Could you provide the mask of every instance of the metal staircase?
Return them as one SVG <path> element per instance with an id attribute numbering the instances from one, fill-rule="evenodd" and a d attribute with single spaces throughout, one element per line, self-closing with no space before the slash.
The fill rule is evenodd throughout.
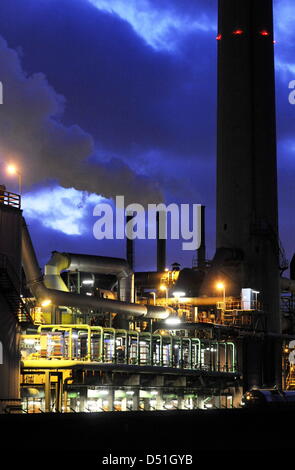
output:
<path id="1" fill-rule="evenodd" d="M 24 326 L 29 325 L 33 323 L 29 310 L 20 296 L 19 290 L 17 286 L 20 286 L 20 281 L 13 267 L 9 261 L 6 255 L 0 253 L 0 292 L 5 299 L 11 311 L 16 317 L 20 324 Z"/>
<path id="2" fill-rule="evenodd" d="M 287 390 L 295 390 L 295 371 L 291 369 L 287 377 L 286 382 L 286 386 Z"/>

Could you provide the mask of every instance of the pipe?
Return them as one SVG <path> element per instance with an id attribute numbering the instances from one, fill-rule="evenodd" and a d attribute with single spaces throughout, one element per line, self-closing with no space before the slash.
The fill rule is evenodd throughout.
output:
<path id="1" fill-rule="evenodd" d="M 126 255 L 127 261 L 129 265 L 132 270 L 134 269 L 134 241 L 132 235 L 133 235 L 132 231 L 134 223 L 133 220 L 133 213 L 127 213 L 126 218 L 126 237 L 127 235 L 126 244 Z"/>
<path id="2" fill-rule="evenodd" d="M 119 314 L 124 314 L 131 316 L 150 318 L 164 319 L 168 317 L 170 313 L 170 309 L 159 307 L 142 305 L 138 304 L 106 299 L 98 299 L 94 297 L 65 292 L 54 289 L 50 289 L 45 286 L 41 272 L 38 263 L 35 252 L 25 220 L 23 218 L 22 231 L 22 260 L 28 286 L 35 297 L 40 301 L 49 298 L 54 305 L 61 306 L 74 307 L 82 309 L 99 309 L 108 312 L 113 312 Z"/>
<path id="3" fill-rule="evenodd" d="M 54 251 L 51 258 L 45 266 L 45 275 L 44 280 L 46 287 L 64 291 L 68 291 L 68 290 L 60 276 L 61 271 L 66 270 L 71 272 L 75 271 L 113 275 L 117 276 L 118 284 L 119 300 L 130 302 L 134 302 L 134 275 L 126 260 L 118 258 L 68 253 L 61 253 Z"/>
<path id="4" fill-rule="evenodd" d="M 203 204 L 201 207 L 201 243 L 197 251 L 197 256 L 198 268 L 203 269 L 206 267 L 206 241 L 205 236 L 206 238 L 205 231 L 205 207 Z"/>
<path id="5" fill-rule="evenodd" d="M 52 289 L 56 289 L 61 291 L 68 292 L 69 290 L 67 286 L 64 282 L 60 275 L 61 271 L 66 270 L 68 267 L 69 261 L 65 254 L 54 251 L 51 258 L 45 266 L 44 277 L 44 282 L 45 286 Z"/>

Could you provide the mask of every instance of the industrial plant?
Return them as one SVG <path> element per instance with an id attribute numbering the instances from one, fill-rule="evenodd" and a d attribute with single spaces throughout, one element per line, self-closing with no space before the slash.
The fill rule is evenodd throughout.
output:
<path id="1" fill-rule="evenodd" d="M 202 238 L 191 266 L 166 265 L 166 240 L 160 234 L 160 211 L 157 218 L 157 246 L 153 271 L 138 272 L 134 268 L 134 241 L 126 237 L 126 258 L 84 254 L 82 246 L 81 253 L 59 252 L 48 253 L 48 263 L 40 268 L 27 224 L 22 214 L 21 195 L 0 187 L 0 339 L 3 351 L 0 369 L 0 413 L 57 413 L 131 411 L 187 410 L 242 407 L 256 396 L 254 390 L 264 390 L 269 400 L 287 399 L 295 388 L 295 369 L 290 360 L 295 343 L 295 257 L 289 265 L 279 238 L 278 223 L 273 13 L 272 0 L 219 0 L 219 13 L 217 41 L 218 52 L 217 189 L 216 251 L 213 259 L 207 259 L 205 209 L 202 205 Z M 125 216 L 132 225 L 132 213 Z M 284 273 L 290 266 L 290 279 Z"/>

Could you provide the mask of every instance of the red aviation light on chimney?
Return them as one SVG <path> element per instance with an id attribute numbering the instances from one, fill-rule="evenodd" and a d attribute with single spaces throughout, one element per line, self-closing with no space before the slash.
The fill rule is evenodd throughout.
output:
<path id="1" fill-rule="evenodd" d="M 216 40 L 220 41 L 222 38 L 222 34 L 220 33 L 216 36 Z"/>
<path id="2" fill-rule="evenodd" d="M 244 33 L 244 31 L 243 30 L 238 28 L 239 29 L 237 29 L 233 31 L 233 35 L 238 36 L 243 35 Z"/>
<path id="3" fill-rule="evenodd" d="M 260 31 L 260 35 L 265 36 L 269 36 L 270 35 L 269 31 L 265 30 L 261 30 L 263 31 Z"/>

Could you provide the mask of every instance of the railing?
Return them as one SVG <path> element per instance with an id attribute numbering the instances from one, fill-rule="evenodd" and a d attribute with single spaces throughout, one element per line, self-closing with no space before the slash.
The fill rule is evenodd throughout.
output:
<path id="1" fill-rule="evenodd" d="M 13 193 L 11 192 L 0 190 L 0 204 L 7 205 L 16 208 L 20 209 L 21 205 L 21 196 L 18 194 Z"/>
<path id="2" fill-rule="evenodd" d="M 50 360 L 54 359 L 66 361 L 88 361 L 96 363 L 110 363 L 145 366 L 155 366 L 203 370 L 209 372 L 236 372 L 237 368 L 236 361 L 236 348 L 234 343 L 221 341 L 168 335 L 153 334 L 145 332 L 130 331 L 84 325 L 41 325 L 38 330 L 40 335 L 22 335 L 21 350 L 25 360 Z"/>

